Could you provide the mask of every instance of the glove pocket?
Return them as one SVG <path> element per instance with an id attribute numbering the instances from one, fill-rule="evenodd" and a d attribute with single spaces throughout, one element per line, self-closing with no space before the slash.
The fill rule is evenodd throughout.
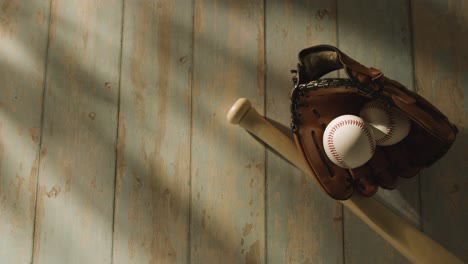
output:
<path id="1" fill-rule="evenodd" d="M 325 129 L 329 122 L 338 116 L 349 114 L 357 115 L 360 109 L 365 102 L 365 99 L 345 89 L 341 89 L 344 93 L 332 93 L 335 89 L 332 90 L 324 88 L 323 89 L 307 90 L 303 90 L 300 96 L 293 98 L 295 112 L 293 114 L 296 118 L 297 129 L 294 133 L 294 137 L 299 150 L 307 162 L 317 181 L 324 191 L 333 198 L 339 200 L 346 200 L 352 195 L 356 186 L 355 181 L 349 170 L 335 165 L 326 155 L 323 144 L 323 134 Z M 370 195 L 374 194 L 376 189 L 369 190 L 364 192 Z"/>

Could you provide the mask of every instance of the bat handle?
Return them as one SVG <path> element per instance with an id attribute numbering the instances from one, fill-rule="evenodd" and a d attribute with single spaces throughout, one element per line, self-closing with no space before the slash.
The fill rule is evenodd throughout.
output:
<path id="1" fill-rule="evenodd" d="M 229 111 L 228 110 L 227 117 L 228 121 L 232 124 L 238 125 L 243 119 L 248 111 L 252 109 L 252 108 L 251 104 L 249 100 L 245 98 L 239 98 L 232 106 Z"/>
<path id="2" fill-rule="evenodd" d="M 227 114 L 227 118 L 230 123 L 239 125 L 243 128 L 255 135 L 275 150 L 281 150 L 281 154 L 298 168 L 306 172 L 312 173 L 312 171 L 307 167 L 294 144 L 291 144 L 291 139 L 276 128 L 255 110 L 248 99 L 244 98 L 241 98 L 236 101 Z"/>

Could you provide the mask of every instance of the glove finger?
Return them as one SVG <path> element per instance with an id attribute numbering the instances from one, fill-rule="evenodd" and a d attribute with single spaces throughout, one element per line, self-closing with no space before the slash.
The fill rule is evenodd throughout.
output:
<path id="1" fill-rule="evenodd" d="M 381 147 L 377 147 L 374 155 L 371 160 L 366 164 L 371 167 L 371 172 L 373 177 L 378 185 L 385 189 L 395 189 L 398 184 L 398 174 L 392 169 L 391 162 L 385 154 Z"/>
<path id="2" fill-rule="evenodd" d="M 401 142 L 406 148 L 408 154 L 414 154 L 409 156 L 409 160 L 412 167 L 417 167 L 421 168 L 430 166 L 444 155 L 451 145 L 441 141 L 437 138 L 426 131 L 418 125 L 412 125 L 410 134 Z"/>
<path id="3" fill-rule="evenodd" d="M 378 185 L 375 179 L 372 175 L 372 170 L 370 166 L 366 164 L 364 164 L 364 165 L 354 169 L 350 170 L 350 172 L 351 176 L 352 174 L 354 187 L 364 196 L 368 197 L 372 196 L 376 193 L 378 189 Z"/>
<path id="4" fill-rule="evenodd" d="M 326 159 L 326 155 L 323 151 L 323 147 L 321 144 L 322 140 L 316 139 L 322 137 L 322 131 L 314 131 L 310 132 L 305 129 L 303 129 L 296 134 L 294 136 L 296 143 L 303 157 L 307 162 L 314 178 L 322 189 L 333 198 L 339 200 L 344 200 L 349 198 L 354 191 L 352 184 L 352 178 L 347 169 L 341 168 L 335 165 L 330 161 Z"/>
<path id="5" fill-rule="evenodd" d="M 392 146 L 388 146 L 383 148 L 382 149 L 385 155 L 390 162 L 390 169 L 393 174 L 397 174 L 397 176 L 405 178 L 410 178 L 415 176 L 419 172 L 420 168 L 413 165 L 412 158 L 411 152 L 408 148 L 408 144 L 403 141 L 398 144 Z"/>

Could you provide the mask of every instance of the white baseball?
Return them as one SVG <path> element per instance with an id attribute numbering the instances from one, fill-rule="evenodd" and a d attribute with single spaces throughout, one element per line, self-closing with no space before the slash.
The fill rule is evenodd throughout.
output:
<path id="1" fill-rule="evenodd" d="M 366 163 L 373 155 L 375 151 L 375 142 L 372 130 L 365 122 L 362 118 L 352 115 L 342 115 L 331 121 L 327 126 L 324 132 L 323 143 L 325 151 L 328 157 L 332 162 L 341 167 L 350 169 L 358 167 Z"/>
<path id="2" fill-rule="evenodd" d="M 393 109 L 384 105 L 376 101 L 372 101 L 368 103 L 361 109 L 360 116 L 372 127 L 377 145 L 386 146 L 394 145 L 404 139 L 409 133 L 411 124 L 409 119 Z"/>

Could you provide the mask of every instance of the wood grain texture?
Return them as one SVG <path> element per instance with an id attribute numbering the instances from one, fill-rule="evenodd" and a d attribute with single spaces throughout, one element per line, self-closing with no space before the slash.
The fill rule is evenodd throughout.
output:
<path id="1" fill-rule="evenodd" d="M 268 263 L 343 263 L 342 218 L 342 206 L 324 193 L 313 179 L 301 172 L 274 152 L 268 151 L 267 156 L 267 248 L 267 257 Z M 336 10 L 335 1 L 267 1 L 266 6 L 266 59 L 267 63 L 266 82 L 266 113 L 267 117 L 289 130 L 290 116 L 289 107 L 289 98 L 292 86 L 289 70 L 294 69 L 298 62 L 297 55 L 300 50 L 314 45 L 323 44 L 336 45 Z"/>
<path id="2" fill-rule="evenodd" d="M 120 1 L 109 0 L 95 1 L 65 1 L 53 0 L 50 23 L 43 134 L 39 175 L 35 229 L 34 263 L 109 263 L 111 259 L 114 185 L 115 173 L 115 148 L 117 129 L 117 109 L 122 5 Z"/>
<path id="3" fill-rule="evenodd" d="M 423 171 L 421 177 L 422 211 L 422 230 L 464 261 L 468 262 L 468 243 L 466 238 L 468 234 L 468 207 L 468 179 L 467 175 L 468 167 L 466 160 L 468 153 L 468 53 L 467 47 L 468 39 L 468 3 L 464 1 L 413 1 L 412 9 L 414 41 L 416 88 L 417 92 L 422 95 L 440 109 L 459 129 L 459 133 L 455 142 L 451 149 L 443 158 L 430 168 Z"/>
<path id="4" fill-rule="evenodd" d="M 257 109 L 263 109 L 264 93 L 264 8 L 261 1 L 228 1 L 196 0 L 194 9 L 194 60 L 192 108 L 192 139 L 191 150 L 192 160 L 191 233 L 191 263 L 265 263 L 264 191 L 265 151 L 263 147 L 247 134 L 230 125 L 226 120 L 226 114 L 233 103 L 240 97 L 247 97 Z"/>
<path id="5" fill-rule="evenodd" d="M 168 0 L 148 1 L 125 1 L 124 11 L 123 48 L 119 124 L 118 155 L 113 263 L 187 263 L 188 254 L 190 151 L 190 93 L 192 46 L 192 3 L 183 0 L 177 1 Z"/>
<path id="6" fill-rule="evenodd" d="M 413 73 L 411 47 L 411 37 L 409 15 L 410 11 L 408 2 L 404 0 L 372 1 L 366 0 L 358 1 L 338 1 L 338 38 L 339 48 L 351 57 L 366 65 L 380 69 L 389 78 L 397 80 L 410 89 L 413 85 Z M 392 247 L 349 211 L 345 209 L 344 216 L 344 225 L 345 259 L 346 263 L 408 263 L 408 261 L 396 251 Z M 389 191 L 379 190 L 377 198 L 402 215 L 419 225 L 419 191 L 418 176 L 411 179 L 400 179 L 400 186 L 395 190 Z"/>
<path id="7" fill-rule="evenodd" d="M 468 4 L 462 0 L 400 0 L 370 1 L 321 0 L 317 1 L 181 0 L 82 0 L 0 0 L 0 262 L 11 263 L 360 263 L 408 263 L 405 259 L 364 224 L 321 191 L 314 181 L 257 142 L 242 130 L 226 123 L 225 114 L 238 97 L 247 97 L 256 109 L 289 131 L 289 97 L 291 89 L 289 70 L 295 67 L 298 50 L 317 44 L 333 44 L 360 62 L 380 69 L 388 76 L 412 88 L 414 78 L 416 91 L 438 106 L 460 129 L 457 140 L 447 155 L 417 178 L 402 180 L 397 191 L 379 191 L 376 198 L 417 225 L 421 222 L 423 231 L 468 263 L 468 228 L 466 160 L 468 145 L 467 99 L 468 87 Z M 412 60 L 412 38 L 414 42 L 414 74 Z"/>
<path id="8" fill-rule="evenodd" d="M 1 82 L 0 91 L 0 261 L 7 263 L 30 263 L 32 256 L 37 176 L 41 125 L 42 102 L 49 10 L 49 1 L 21 1 L 0 1 L 0 78 Z"/>

